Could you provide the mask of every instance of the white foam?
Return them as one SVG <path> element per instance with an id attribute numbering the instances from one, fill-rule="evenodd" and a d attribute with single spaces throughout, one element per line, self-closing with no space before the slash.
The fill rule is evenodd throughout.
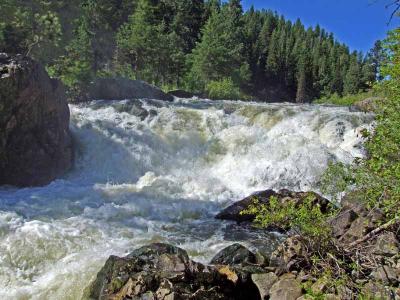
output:
<path id="1" fill-rule="evenodd" d="M 228 238 L 227 224 L 213 220 L 214 214 L 225 205 L 255 191 L 268 188 L 288 188 L 294 190 L 317 189 L 316 183 L 330 160 L 339 160 L 348 163 L 355 157 L 363 155 L 359 133 L 361 129 L 370 125 L 373 119 L 372 115 L 350 112 L 345 107 L 299 106 L 288 104 L 263 104 L 223 101 L 196 100 L 192 99 L 165 103 L 157 101 L 129 101 L 95 102 L 83 105 L 71 105 L 71 125 L 78 147 L 76 167 L 67 175 L 44 188 L 0 189 L 0 299 L 79 299 L 87 285 L 110 254 L 122 255 L 139 246 L 150 242 L 165 241 L 180 245 L 198 260 L 206 262 L 215 252 L 239 237 Z M 149 115 L 144 120 L 142 115 L 132 115 L 131 103 L 148 111 Z"/>

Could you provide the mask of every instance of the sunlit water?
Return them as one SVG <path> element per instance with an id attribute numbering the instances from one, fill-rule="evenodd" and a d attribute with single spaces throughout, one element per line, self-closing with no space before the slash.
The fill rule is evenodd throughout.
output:
<path id="1" fill-rule="evenodd" d="M 230 223 L 213 220 L 214 215 L 223 207 L 258 190 L 286 188 L 293 190 L 318 190 L 318 180 L 330 160 L 339 160 L 347 163 L 363 153 L 359 130 L 370 125 L 373 117 L 367 114 L 350 112 L 347 108 L 283 104 L 263 104 L 236 102 L 214 102 L 203 100 L 176 100 L 173 104 L 157 101 L 142 101 L 94 102 L 82 105 L 71 105 L 71 127 L 76 140 L 77 154 L 75 167 L 66 177 L 41 188 L 15 189 L 0 189 L 0 299 L 80 299 L 86 286 L 94 277 L 110 254 L 123 255 L 144 244 L 159 241 L 170 242 L 186 249 L 193 258 L 206 263 L 216 252 L 235 240 L 253 248 L 262 244 L 265 248 L 273 248 L 277 241 L 272 234 L 268 243 L 260 241 L 261 233 L 245 233 Z"/>

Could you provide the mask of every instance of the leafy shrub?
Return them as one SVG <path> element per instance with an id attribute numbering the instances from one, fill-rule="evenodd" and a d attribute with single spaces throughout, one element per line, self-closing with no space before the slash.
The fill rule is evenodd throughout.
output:
<path id="1" fill-rule="evenodd" d="M 207 84 L 206 89 L 208 96 L 213 99 L 225 100 L 230 99 L 240 99 L 241 95 L 239 87 L 235 85 L 232 79 L 230 78 L 225 78 L 221 80 L 212 81 Z"/>
<path id="2" fill-rule="evenodd" d="M 322 211 L 321 206 L 315 203 L 315 197 L 311 194 L 300 203 L 296 201 L 288 201 L 280 200 L 276 197 L 271 197 L 268 204 L 260 203 L 256 197 L 253 202 L 246 210 L 240 212 L 243 214 L 252 214 L 256 216 L 254 221 L 255 225 L 262 228 L 277 227 L 287 230 L 291 230 L 301 235 L 308 240 L 312 248 L 319 248 L 326 245 L 329 241 L 331 236 L 331 229 L 327 221 L 330 216 L 334 214 L 335 210 L 333 205 L 329 206 L 328 213 Z"/>
<path id="3" fill-rule="evenodd" d="M 323 188 L 332 193 L 348 192 L 355 189 L 357 190 L 357 198 L 362 201 L 370 208 L 380 208 L 386 215 L 387 221 L 398 219 L 400 218 L 400 29 L 396 29 L 390 33 L 385 43 L 386 47 L 387 61 L 381 72 L 386 79 L 375 88 L 386 96 L 385 100 L 379 103 L 377 111 L 376 124 L 374 132 L 365 135 L 367 138 L 366 147 L 368 154 L 366 159 L 356 161 L 355 165 L 349 166 L 345 166 L 338 164 L 330 166 L 323 180 L 324 184 Z"/>

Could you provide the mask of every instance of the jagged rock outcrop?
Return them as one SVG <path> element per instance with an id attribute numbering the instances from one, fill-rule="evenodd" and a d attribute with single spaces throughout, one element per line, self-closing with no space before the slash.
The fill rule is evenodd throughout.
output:
<path id="1" fill-rule="evenodd" d="M 97 78 L 88 86 L 84 96 L 80 101 L 85 100 L 114 100 L 137 99 L 153 99 L 167 101 L 173 101 L 174 97 L 171 95 L 165 93 L 160 89 L 143 81 L 137 80 L 132 80 L 125 78 Z"/>
<path id="2" fill-rule="evenodd" d="M 193 299 L 258 299 L 258 295 L 252 297 L 257 290 L 254 284 L 252 290 L 246 290 L 235 273 L 213 266 L 206 266 L 191 260 L 183 249 L 167 244 L 157 243 L 137 249 L 124 258 L 111 256 L 88 289 L 88 296 L 92 299 L 111 299 L 115 300 L 124 299 L 152 299 L 156 300 Z"/>
<path id="3" fill-rule="evenodd" d="M 69 129 L 69 111 L 63 86 L 56 79 L 50 79 L 43 66 L 32 60 L 19 55 L 14 57 L 1 53 L 0 58 L 0 184 L 8 184 L 18 186 L 34 186 L 47 184 L 62 174 L 71 167 L 73 159 L 73 152 L 72 141 Z"/>

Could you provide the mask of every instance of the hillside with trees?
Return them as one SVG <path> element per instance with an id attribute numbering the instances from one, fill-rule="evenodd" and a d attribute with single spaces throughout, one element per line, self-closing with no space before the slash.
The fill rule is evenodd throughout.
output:
<path id="1" fill-rule="evenodd" d="M 95 77 L 119 76 L 143 80 L 168 90 L 179 89 L 210 95 L 214 98 L 244 98 L 249 96 L 262 101 L 296 101 L 301 103 L 325 96 L 354 94 L 369 89 L 375 80 L 382 50 L 379 42 L 368 54 L 350 50 L 348 46 L 337 41 L 332 33 L 326 31 L 319 26 L 307 28 L 298 20 L 294 23 L 270 10 L 243 10 L 240 0 L 231 0 L 225 4 L 215 0 L 115 0 L 111 1 L 77 0 L 70 1 L 6 0 L 0 4 L 0 11 L 3 17 L 0 23 L 0 51 L 29 55 L 45 64 L 50 75 L 61 79 L 73 92 L 78 93 Z"/>

